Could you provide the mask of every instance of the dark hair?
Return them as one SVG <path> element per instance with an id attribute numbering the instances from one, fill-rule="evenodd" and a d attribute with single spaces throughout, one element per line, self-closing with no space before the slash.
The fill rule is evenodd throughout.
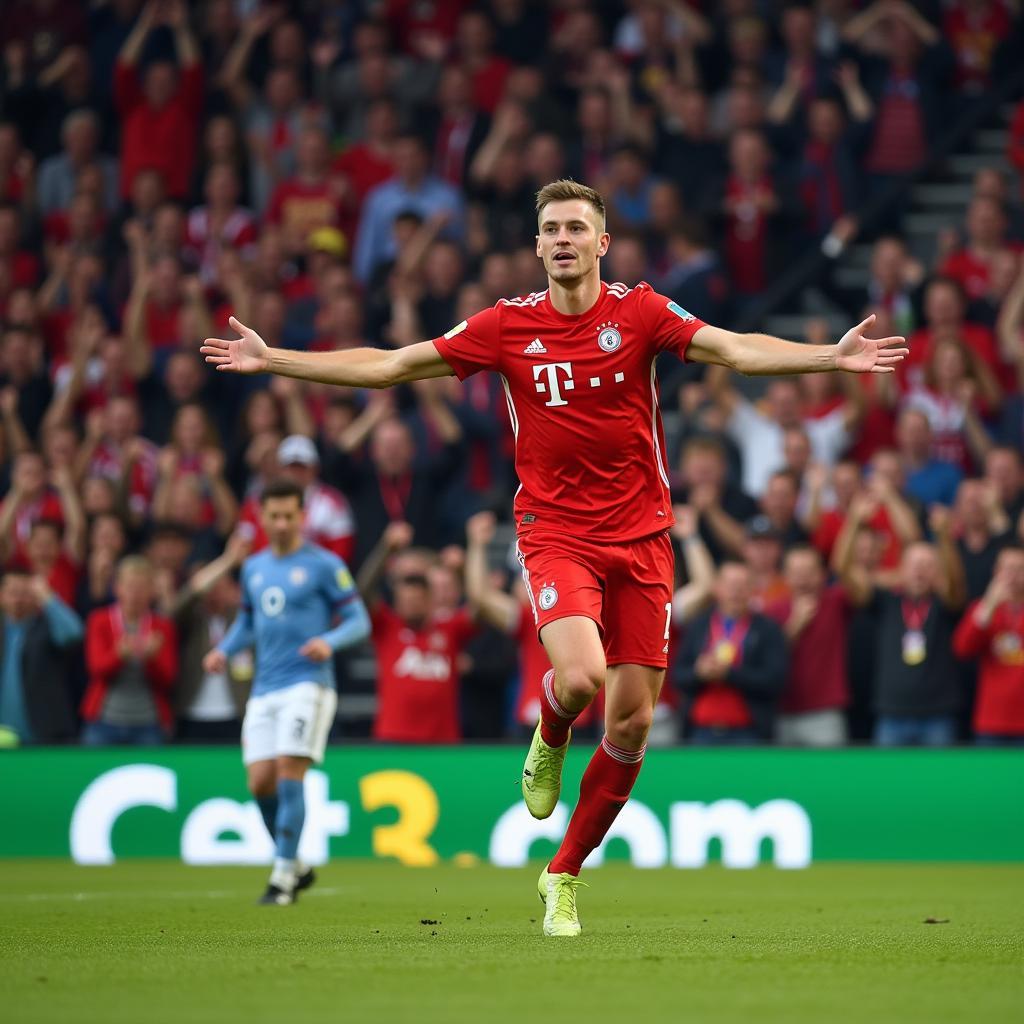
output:
<path id="1" fill-rule="evenodd" d="M 300 508 L 304 505 L 304 492 L 302 487 L 293 481 L 285 478 L 277 478 L 267 483 L 263 490 L 260 500 L 261 506 L 265 505 L 267 501 L 274 499 L 294 497 L 297 501 Z"/>
<path id="2" fill-rule="evenodd" d="M 29 531 L 30 536 L 34 534 L 40 528 L 52 529 L 56 534 L 58 538 L 62 538 L 64 531 L 64 524 L 58 519 L 51 517 L 42 517 L 31 524 Z"/>
<path id="3" fill-rule="evenodd" d="M 934 275 L 925 285 L 926 290 L 930 290 L 934 286 L 939 285 L 951 288 L 955 291 L 961 304 L 966 304 L 967 298 L 964 288 L 960 281 L 955 278 L 945 275 Z"/>
<path id="4" fill-rule="evenodd" d="M 816 562 L 821 568 L 825 565 L 820 551 L 811 544 L 803 542 L 792 545 L 785 550 L 783 557 L 784 561 L 794 554 L 809 554 L 813 556 Z"/>
<path id="5" fill-rule="evenodd" d="M 148 541 L 153 542 L 159 539 L 176 539 L 190 541 L 194 538 L 192 529 L 182 522 L 175 520 L 159 520 L 153 523 L 149 534 Z"/>
<path id="6" fill-rule="evenodd" d="M 800 488 L 800 479 L 797 473 L 791 469 L 784 468 L 773 471 L 770 475 L 770 479 L 783 478 L 787 480 L 793 487 L 795 491 L 799 492 Z"/>

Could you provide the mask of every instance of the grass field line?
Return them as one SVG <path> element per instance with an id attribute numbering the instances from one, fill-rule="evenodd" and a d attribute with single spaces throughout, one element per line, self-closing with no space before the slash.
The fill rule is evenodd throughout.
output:
<path id="1" fill-rule="evenodd" d="M 0 894 L 0 902 L 80 902 L 90 900 L 121 899 L 137 899 L 139 895 L 138 891 L 126 890 L 118 891 L 89 891 L 66 893 L 10 893 Z M 250 889 L 236 889 L 161 891 L 146 894 L 146 898 L 161 898 L 174 899 L 201 898 L 214 899 L 243 897 L 250 893 Z M 303 895 L 303 901 L 313 896 L 336 896 L 352 891 L 347 887 L 319 887 Z"/>

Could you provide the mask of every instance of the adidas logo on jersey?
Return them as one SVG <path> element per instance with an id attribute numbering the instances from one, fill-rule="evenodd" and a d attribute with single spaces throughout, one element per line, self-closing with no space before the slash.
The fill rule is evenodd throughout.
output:
<path id="1" fill-rule="evenodd" d="M 538 337 L 524 349 L 524 354 L 532 355 L 535 354 L 547 354 L 547 350 Z"/>

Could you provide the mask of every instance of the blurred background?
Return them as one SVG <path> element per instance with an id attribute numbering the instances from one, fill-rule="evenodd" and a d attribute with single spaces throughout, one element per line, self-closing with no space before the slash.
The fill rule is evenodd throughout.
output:
<path id="1" fill-rule="evenodd" d="M 760 2 L 333 2 L 7 0 L 0 30 L 0 560 L 0 724 L 6 744 L 236 743 L 253 659 L 236 657 L 225 676 L 204 675 L 200 661 L 238 609 L 237 566 L 263 543 L 258 500 L 264 481 L 283 473 L 306 487 L 307 536 L 348 560 L 374 611 L 374 642 L 338 659 L 341 700 L 333 736 L 425 743 L 513 739 L 533 729 L 543 661 L 512 553 L 513 439 L 497 379 L 439 380 L 377 394 L 265 378 L 228 379 L 206 370 L 197 345 L 235 315 L 274 344 L 305 349 L 400 346 L 436 336 L 483 307 L 545 287 L 534 249 L 534 191 L 549 180 L 571 175 L 605 194 L 613 243 L 602 268 L 608 281 L 647 282 L 707 322 L 825 344 L 872 311 L 878 334 L 906 334 L 912 356 L 894 377 L 818 376 L 753 384 L 670 359 L 659 370 L 675 501 L 678 576 L 672 659 L 652 743 L 829 745 L 1024 743 L 1024 112 L 1022 15 L 1012 0 L 791 4 Z M 709 622 L 715 613 L 747 622 L 758 642 L 737 645 L 728 715 L 708 695 Z M 128 674 L 104 646 L 95 613 L 113 603 L 122 616 L 173 631 Z M 436 710 L 414 726 L 394 708 L 426 699 Z"/>

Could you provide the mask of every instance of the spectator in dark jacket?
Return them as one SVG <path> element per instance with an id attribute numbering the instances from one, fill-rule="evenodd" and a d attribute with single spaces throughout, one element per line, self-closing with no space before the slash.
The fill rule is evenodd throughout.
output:
<path id="1" fill-rule="evenodd" d="M 700 744 L 743 744 L 764 741 L 772 736 L 776 703 L 786 681 L 787 661 L 785 638 L 775 621 L 751 611 L 751 577 L 746 565 L 726 562 L 721 568 L 716 585 L 716 604 L 712 611 L 695 619 L 687 630 L 677 660 L 676 680 L 686 698 L 685 713 L 691 741 Z"/>
<path id="2" fill-rule="evenodd" d="M 0 726 L 14 732 L 21 743 L 55 743 L 73 738 L 76 724 L 64 653 L 82 638 L 83 627 L 79 616 L 54 594 L 42 577 L 29 575 L 25 570 L 15 568 L 7 570 L 0 585 Z"/>
<path id="3" fill-rule="evenodd" d="M 877 588 L 864 572 L 851 564 L 848 547 L 839 567 L 847 593 L 855 605 L 869 608 L 877 622 L 875 677 L 876 743 L 883 746 L 925 745 L 940 746 L 952 744 L 956 738 L 956 715 L 962 704 L 961 679 L 952 649 L 952 637 L 965 592 L 963 565 L 951 533 L 949 511 L 937 505 L 932 511 L 930 525 L 938 543 L 917 542 L 907 547 L 901 559 L 899 591 Z"/>
<path id="4" fill-rule="evenodd" d="M 434 451 L 417 460 L 415 439 L 409 426 L 397 417 L 386 418 L 374 425 L 366 456 L 361 457 L 339 448 L 326 461 L 324 477 L 350 498 L 358 527 L 355 564 L 359 566 L 378 543 L 388 523 L 401 521 L 408 522 L 414 530 L 413 542 L 418 546 L 438 547 L 444 539 L 438 535 L 436 505 L 439 489 L 459 471 L 463 451 L 461 426 L 435 386 L 438 382 L 428 381 L 418 386 L 424 422 L 440 443 Z"/>

